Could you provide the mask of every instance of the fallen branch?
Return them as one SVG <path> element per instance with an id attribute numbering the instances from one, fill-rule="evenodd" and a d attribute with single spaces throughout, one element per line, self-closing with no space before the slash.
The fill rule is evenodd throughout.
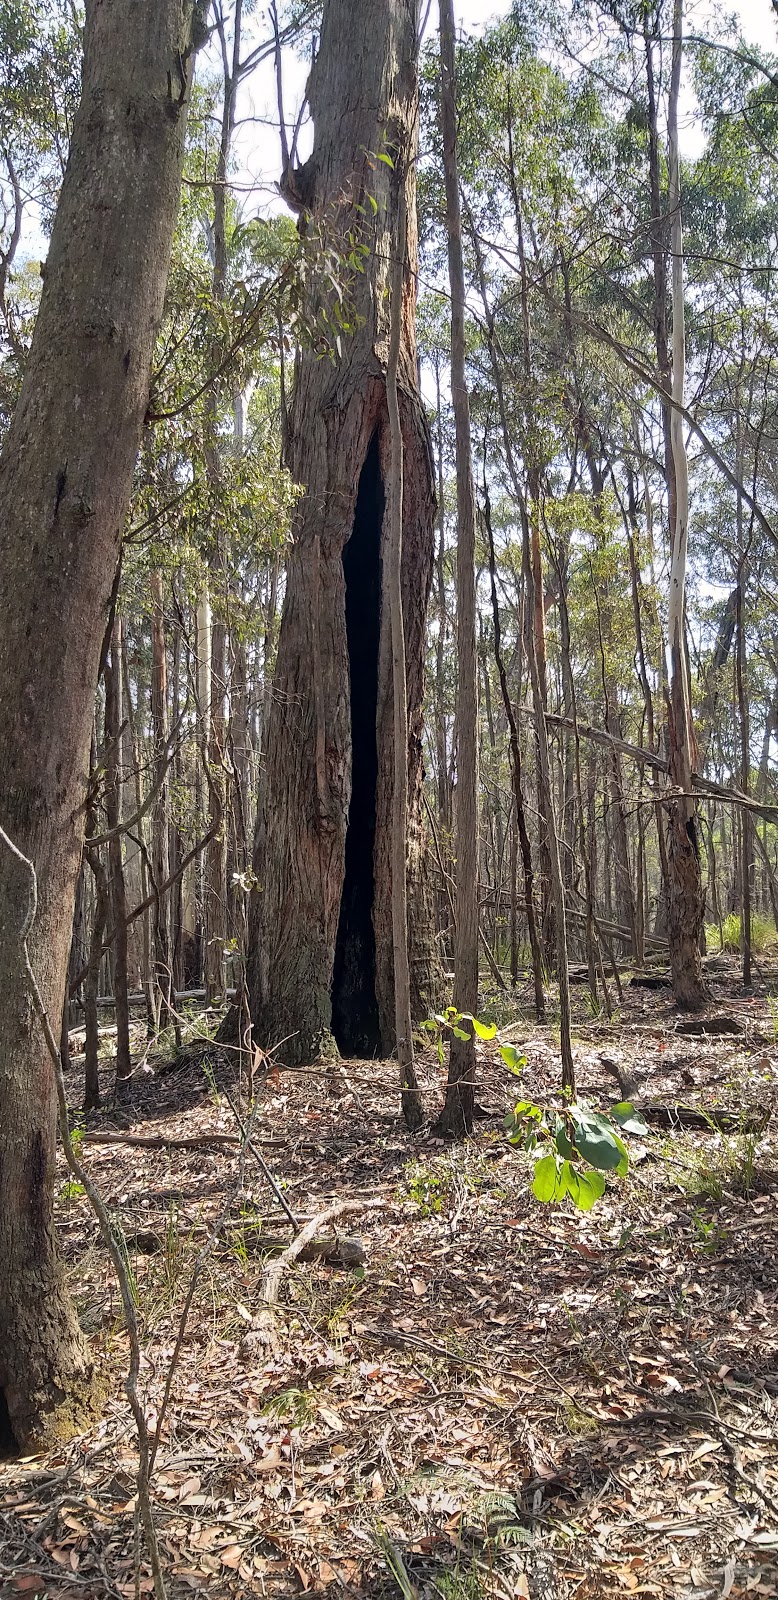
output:
<path id="1" fill-rule="evenodd" d="M 242 1142 L 239 1136 L 215 1133 L 181 1138 L 171 1138 L 160 1135 L 136 1135 L 96 1131 L 84 1133 L 83 1143 L 126 1145 L 154 1149 L 194 1149 L 205 1148 L 212 1145 L 238 1147 Z M 269 1148 L 288 1147 L 290 1141 L 282 1138 L 268 1138 L 264 1139 L 252 1139 L 252 1147 L 254 1143 Z M 312 1141 L 300 1141 L 300 1148 L 307 1146 L 318 1148 Z"/>
<path id="2" fill-rule="evenodd" d="M 361 1201 L 341 1201 L 332 1205 L 312 1218 L 283 1252 L 265 1269 L 262 1287 L 262 1299 L 265 1304 L 271 1306 L 277 1304 L 281 1280 L 286 1269 L 298 1259 L 304 1250 L 315 1238 L 324 1226 L 345 1213 L 358 1211 L 364 1208 Z"/>

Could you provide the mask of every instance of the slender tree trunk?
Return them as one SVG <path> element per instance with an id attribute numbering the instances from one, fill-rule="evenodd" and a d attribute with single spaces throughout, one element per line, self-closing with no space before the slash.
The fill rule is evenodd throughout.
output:
<path id="1" fill-rule="evenodd" d="M 524 881 L 524 899 L 532 961 L 536 1019 L 541 1022 L 545 1016 L 545 1005 L 543 957 L 535 910 L 534 883 L 531 849 L 524 808 L 521 751 L 517 726 L 509 690 L 501 645 L 501 628 L 496 583 L 496 565 L 491 515 L 487 486 L 484 479 L 484 519 L 488 541 L 495 656 L 508 728 L 514 805 L 521 851 Z M 512 981 L 516 981 L 513 967 L 515 936 L 512 928 Z"/>
<path id="2" fill-rule="evenodd" d="M 540 796 L 546 824 L 556 941 L 557 972 L 560 1001 L 560 1046 L 562 1073 L 562 1087 L 575 1096 L 575 1075 L 571 1039 L 571 1018 L 567 942 L 566 904 L 556 821 L 545 714 L 545 697 L 536 658 L 534 629 L 527 632 L 530 673 L 532 685 L 538 758 Z M 526 507 L 522 507 L 523 559 L 525 583 L 532 610 L 534 603 L 530 521 Z"/>
<path id="3" fill-rule="evenodd" d="M 35 865 L 39 891 L 37 916 L 27 942 L 44 1001 L 56 1027 L 62 1014 L 98 664 L 148 395 L 152 350 L 161 315 L 180 180 L 191 57 L 192 7 L 173 0 L 142 7 L 132 0 L 87 6 L 81 100 L 51 240 L 37 322 L 18 403 L 0 460 L 0 824 Z M 58 1266 L 53 1218 L 56 1099 L 52 1065 L 27 989 L 20 945 L 28 897 L 15 862 L 0 845 L 0 1384 L 15 1440 L 26 1450 L 63 1438 L 80 1426 L 100 1387 Z"/>
<path id="4" fill-rule="evenodd" d="M 459 1014 L 476 1016 L 478 1005 L 478 680 L 475 567 L 475 506 L 469 402 L 465 368 L 465 292 L 456 137 L 455 30 L 453 0 L 440 0 L 440 56 L 441 112 L 451 306 L 451 385 L 455 427 L 457 495 L 457 678 L 456 735 L 457 778 L 455 800 L 456 824 L 456 926 L 453 1003 Z M 472 1128 L 474 1097 L 475 1051 L 473 1028 L 461 1028 L 465 1038 L 451 1037 L 447 1094 L 439 1126 L 444 1133 L 460 1138 Z"/>
<path id="5" fill-rule="evenodd" d="M 436 362 L 437 449 L 438 543 L 436 558 L 437 628 L 435 665 L 435 704 L 439 824 L 444 833 L 451 833 L 451 797 L 449 781 L 446 719 L 445 664 L 447 633 L 446 593 L 445 582 L 445 520 L 443 448 L 444 444 L 440 374 L 439 366 Z"/>
<path id="6" fill-rule="evenodd" d="M 122 773 L 121 760 L 122 698 L 121 655 L 122 624 L 118 616 L 114 622 L 110 654 L 104 669 L 105 699 L 105 738 L 106 754 L 105 807 L 108 830 L 111 835 L 108 845 L 109 885 L 111 917 L 113 969 L 113 996 L 117 1031 L 115 1076 L 117 1098 L 121 1101 L 128 1099 L 132 1067 L 130 1055 L 127 904 L 121 824 L 122 806 Z"/>
<path id="7" fill-rule="evenodd" d="M 682 416 L 677 406 L 683 405 L 685 382 L 685 337 L 683 247 L 678 128 L 678 107 L 682 58 L 683 0 L 674 0 L 673 60 L 668 118 L 670 185 L 669 206 L 671 221 L 673 337 L 672 391 L 673 405 L 670 432 L 675 489 L 674 520 L 671 526 L 671 559 L 668 634 L 670 673 L 668 712 L 668 753 L 670 780 L 677 791 L 668 804 L 669 928 L 670 965 L 676 1002 L 685 1009 L 700 1009 L 706 998 L 701 969 L 700 939 L 703 923 L 703 899 L 696 804 L 692 790 L 692 759 L 694 744 L 685 640 L 685 593 L 688 533 L 688 468 Z"/>
<path id="8" fill-rule="evenodd" d="M 398 392 L 398 375 L 402 337 L 402 306 L 406 251 L 407 214 L 404 178 L 401 167 L 398 171 L 399 194 L 397 232 L 391 278 L 391 322 L 387 386 L 387 400 L 390 434 L 390 462 L 387 480 L 387 571 L 391 632 L 393 703 L 394 777 L 392 800 L 392 917 L 396 1043 L 403 1114 L 408 1128 L 417 1129 L 423 1120 L 423 1108 L 414 1065 L 408 937 L 406 868 L 408 799 L 408 720 L 406 667 L 402 591 L 402 551 L 404 479 L 402 430 Z"/>
<path id="9" fill-rule="evenodd" d="M 151 711 L 154 756 L 153 783 L 159 785 L 152 815 L 152 866 L 155 889 L 155 900 L 153 910 L 154 978 L 161 1029 L 168 1027 L 172 1020 L 173 975 L 170 930 L 170 896 L 160 892 L 160 886 L 166 882 L 170 874 L 168 786 L 164 773 L 167 757 L 166 745 L 167 689 L 167 662 L 162 575 L 156 568 L 151 576 L 152 620 Z"/>

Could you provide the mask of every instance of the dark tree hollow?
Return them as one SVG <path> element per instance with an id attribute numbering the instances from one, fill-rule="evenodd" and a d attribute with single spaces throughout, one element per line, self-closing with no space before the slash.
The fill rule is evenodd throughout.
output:
<path id="1" fill-rule="evenodd" d="M 343 549 L 346 630 L 350 691 L 352 764 L 351 791 L 345 846 L 345 872 L 335 950 L 332 990 L 332 1032 L 341 1054 L 371 1058 L 380 1052 L 381 1038 L 376 986 L 376 943 L 373 917 L 375 890 L 374 861 L 378 767 L 377 729 L 381 606 L 381 571 L 380 548 L 385 499 L 380 466 L 379 431 L 374 432 L 360 476 L 352 532 Z"/>
<path id="2" fill-rule="evenodd" d="M 19 1447 L 12 1426 L 8 1406 L 4 1389 L 0 1388 L 0 1461 L 15 1458 L 19 1453 Z"/>

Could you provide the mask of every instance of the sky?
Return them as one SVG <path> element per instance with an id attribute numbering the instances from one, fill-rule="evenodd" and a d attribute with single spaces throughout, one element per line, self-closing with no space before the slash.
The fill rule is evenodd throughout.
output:
<path id="1" fill-rule="evenodd" d="M 256 185 L 256 193 L 248 200 L 247 211 L 278 210 L 281 205 L 275 185 L 280 174 L 280 151 L 277 127 L 275 76 L 272 63 L 268 63 L 255 75 L 243 96 L 242 114 L 257 119 L 244 125 L 238 136 L 239 157 L 243 178 Z M 691 0 L 687 0 L 685 11 L 685 32 L 708 33 L 723 16 L 736 16 L 746 42 L 764 50 L 778 52 L 778 20 L 770 0 Z M 511 0 L 455 0 L 455 14 L 458 29 L 467 32 L 479 31 L 490 22 L 508 15 Z M 307 65 L 288 54 L 284 66 L 286 119 L 292 124 L 306 83 Z M 687 155 L 694 158 L 701 144 L 701 137 L 695 130 L 695 107 L 687 94 L 681 105 L 682 143 Z M 437 25 L 437 3 L 433 0 L 427 27 L 427 38 Z M 299 144 L 299 155 L 304 159 L 309 149 L 309 131 L 303 131 Z M 266 7 L 262 6 L 256 12 L 257 25 L 265 31 Z"/>

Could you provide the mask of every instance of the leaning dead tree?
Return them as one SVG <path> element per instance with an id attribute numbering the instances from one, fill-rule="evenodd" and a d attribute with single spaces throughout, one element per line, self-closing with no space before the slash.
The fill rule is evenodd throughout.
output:
<path id="1" fill-rule="evenodd" d="M 248 971 L 255 1036 L 266 1046 L 280 1044 L 285 1060 L 299 1063 L 333 1047 L 363 1056 L 390 1052 L 395 1044 L 392 939 L 393 694 L 388 565 L 387 492 L 392 454 L 387 395 L 392 261 L 402 192 L 408 220 L 397 386 L 403 449 L 402 603 L 405 638 L 408 726 L 408 889 L 413 1009 L 426 1012 L 431 967 L 427 950 L 421 858 L 421 714 L 425 619 L 433 563 L 435 502 L 430 438 L 417 384 L 414 320 L 417 252 L 414 161 L 417 142 L 417 8 L 415 0 L 326 0 L 319 49 L 307 89 L 315 130 L 313 153 L 304 166 L 287 170 L 284 186 L 309 238 L 336 245 L 345 259 L 338 288 L 313 270 L 306 311 L 309 324 L 328 320 L 334 337 L 326 356 L 309 347 L 299 355 L 289 428 L 288 467 L 304 491 L 295 516 L 258 815 Z M 336 320 L 349 326 L 334 338 Z"/>

